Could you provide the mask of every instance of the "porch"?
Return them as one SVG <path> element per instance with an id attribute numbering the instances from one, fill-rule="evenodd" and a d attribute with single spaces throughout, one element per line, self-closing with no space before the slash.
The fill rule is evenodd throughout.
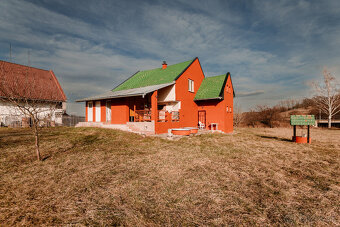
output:
<path id="1" fill-rule="evenodd" d="M 180 119 L 180 112 L 179 114 L 180 106 L 180 101 L 176 101 L 175 90 L 175 84 L 168 86 L 157 90 L 144 96 L 134 97 L 128 97 L 129 109 L 129 122 L 149 122 L 153 121 L 158 122 L 178 122 Z"/>
<path id="2" fill-rule="evenodd" d="M 176 100 L 175 91 L 175 84 L 171 83 L 172 84 L 166 84 L 116 92 L 110 92 L 107 94 L 78 101 L 86 101 L 86 122 L 100 123 L 98 127 L 112 127 L 110 125 L 128 125 L 132 131 L 138 131 L 147 127 L 149 131 L 153 131 L 153 133 L 157 133 L 156 127 L 157 128 L 159 124 L 169 127 L 174 123 L 179 123 L 180 119 L 180 112 L 181 102 Z M 87 126 L 92 124 L 83 124 Z M 168 131 L 164 129 L 163 131 Z"/>
<path id="3" fill-rule="evenodd" d="M 179 122 L 180 118 L 180 112 L 178 111 L 173 111 L 169 112 L 165 110 L 157 110 L 157 119 L 156 117 L 157 122 Z M 152 120 L 152 111 L 147 109 L 143 109 L 145 110 L 135 110 L 132 116 L 130 116 L 132 120 L 129 122 L 151 122 Z"/>

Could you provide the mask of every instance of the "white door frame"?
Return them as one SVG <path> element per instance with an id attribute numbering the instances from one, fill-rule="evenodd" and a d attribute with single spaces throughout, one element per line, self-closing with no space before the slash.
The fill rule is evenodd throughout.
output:
<path id="1" fill-rule="evenodd" d="M 108 100 L 106 102 L 106 120 L 107 122 L 111 122 L 111 102 L 112 101 Z"/>
<path id="2" fill-rule="evenodd" d="M 88 111 L 87 116 L 88 122 L 92 122 L 93 120 L 93 102 L 91 101 L 92 102 L 88 102 Z"/>
<path id="3" fill-rule="evenodd" d="M 95 101 L 95 122 L 100 122 L 101 120 L 101 102 L 99 101 Z"/>

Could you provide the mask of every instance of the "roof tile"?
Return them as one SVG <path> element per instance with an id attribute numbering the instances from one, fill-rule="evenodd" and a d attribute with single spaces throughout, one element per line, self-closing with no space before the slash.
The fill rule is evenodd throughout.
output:
<path id="1" fill-rule="evenodd" d="M 66 97 L 57 79 L 52 71 L 45 70 L 27 66 L 3 61 L 0 60 L 0 84 L 1 82 L 0 96 L 6 97 L 10 93 L 15 96 L 33 99 L 45 100 L 62 101 L 66 101 Z"/>
<path id="2" fill-rule="evenodd" d="M 158 68 L 150 70 L 140 71 L 135 74 L 130 78 L 112 90 L 113 91 L 117 91 L 142 87 L 154 85 L 169 83 L 173 82 L 193 61 L 194 60 L 191 60 L 172 65 L 168 65 L 166 69 Z"/>
<path id="3" fill-rule="evenodd" d="M 223 75 L 216 76 L 212 77 L 208 77 L 204 78 L 198 91 L 195 96 L 194 100 L 200 100 L 215 99 L 222 98 L 221 93 L 222 90 L 224 86 L 227 75 L 225 74 Z"/>

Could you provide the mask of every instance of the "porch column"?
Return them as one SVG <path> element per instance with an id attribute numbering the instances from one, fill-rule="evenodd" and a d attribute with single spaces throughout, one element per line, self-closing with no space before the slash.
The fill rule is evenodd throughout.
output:
<path id="1" fill-rule="evenodd" d="M 158 112 L 157 103 L 157 99 L 158 91 L 156 91 L 158 90 L 154 91 L 151 97 L 151 120 L 155 121 L 156 123 L 158 119 Z"/>
<path id="2" fill-rule="evenodd" d="M 134 122 L 136 122 L 136 105 L 134 103 Z"/>

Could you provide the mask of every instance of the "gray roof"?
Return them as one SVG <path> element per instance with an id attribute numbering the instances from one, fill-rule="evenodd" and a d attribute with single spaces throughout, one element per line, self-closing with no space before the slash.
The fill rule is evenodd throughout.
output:
<path id="1" fill-rule="evenodd" d="M 76 100 L 76 102 L 80 102 L 96 100 L 109 99 L 114 98 L 118 98 L 136 96 L 143 96 L 143 97 L 147 94 L 152 92 L 169 86 L 175 84 L 175 82 L 170 82 L 172 83 L 168 83 L 162 84 L 149 86 L 131 89 L 124 90 L 118 91 L 109 91 L 103 94 L 86 98 L 82 99 Z"/>

